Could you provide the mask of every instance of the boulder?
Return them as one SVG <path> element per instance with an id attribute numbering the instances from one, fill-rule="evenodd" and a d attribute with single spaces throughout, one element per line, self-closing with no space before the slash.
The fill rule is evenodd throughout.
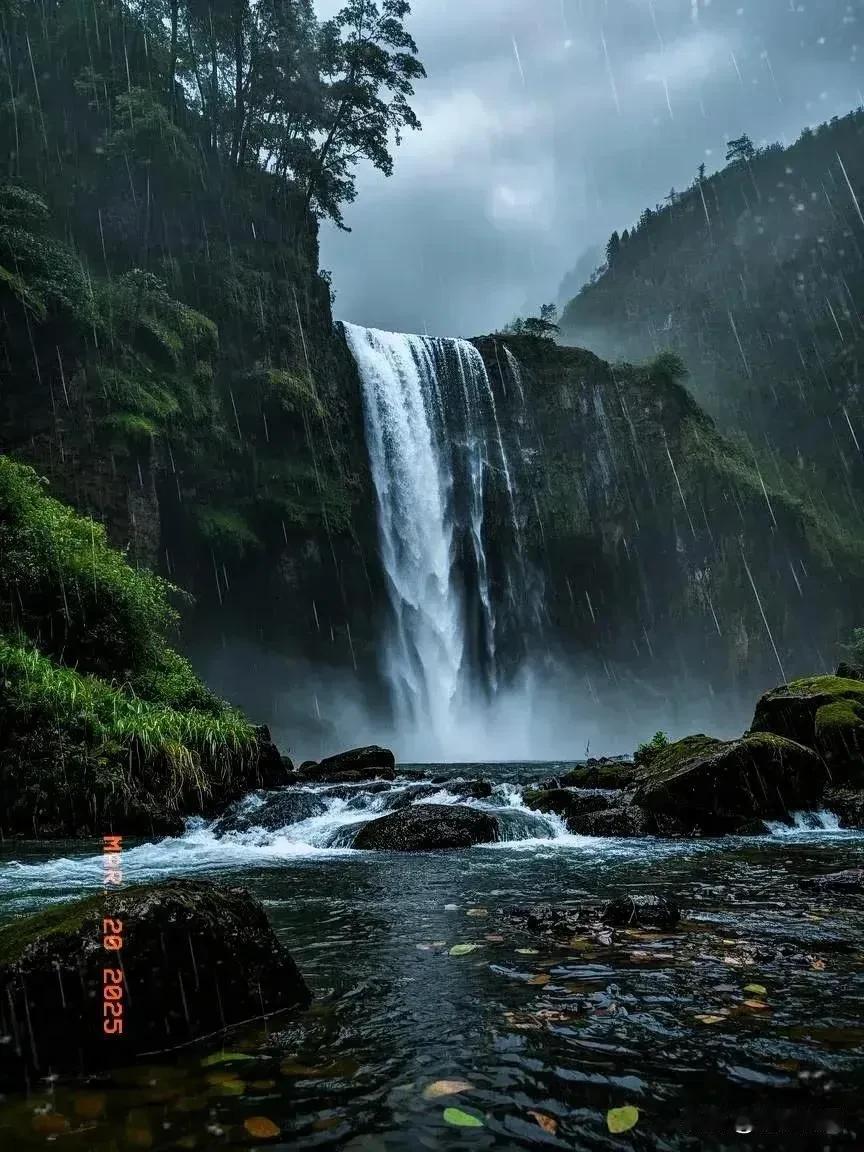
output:
<path id="1" fill-rule="evenodd" d="M 607 806 L 605 809 L 582 813 L 567 826 L 575 834 L 596 837 L 643 837 L 661 834 L 657 816 L 636 805 L 623 805 Z M 669 834 L 673 834 L 671 828 Z"/>
<path id="2" fill-rule="evenodd" d="M 310 781 L 357 782 L 375 779 L 395 779 L 395 759 L 392 751 L 378 746 L 367 746 L 350 750 L 324 759 L 317 763 L 305 762 L 300 769 L 301 776 Z"/>
<path id="3" fill-rule="evenodd" d="M 511 913 L 512 918 L 523 923 L 528 930 L 535 933 L 567 936 L 596 928 L 609 927 L 642 928 L 656 930 L 666 930 L 677 924 L 681 914 L 676 903 L 666 897 L 647 894 L 639 894 L 634 896 L 623 896 L 604 903 L 583 904 L 572 906 L 541 905 L 526 909 L 514 909 Z"/>
<path id="4" fill-rule="evenodd" d="M 809 886 L 824 891 L 833 891 L 851 894 L 864 894 L 864 869 L 850 869 L 842 871 L 809 878 L 801 882 Z"/>
<path id="5" fill-rule="evenodd" d="M 478 800 L 487 799 L 492 796 L 494 786 L 491 781 L 484 779 L 479 779 L 473 781 L 454 783 L 450 790 L 461 798 Z"/>
<path id="6" fill-rule="evenodd" d="M 823 762 L 812 750 L 781 736 L 760 732 L 727 743 L 702 735 L 688 737 L 663 748 L 639 774 L 633 803 L 656 815 L 674 818 L 695 833 L 718 835 L 751 831 L 754 820 L 788 820 L 792 811 L 816 807 L 824 791 L 827 775 Z"/>
<path id="7" fill-rule="evenodd" d="M 326 810 L 326 802 L 319 794 L 299 789 L 288 789 L 245 798 L 228 810 L 214 826 L 213 833 L 220 837 L 233 832 L 243 832 L 253 828 L 261 828 L 273 831 L 312 817 L 322 815 Z"/>
<path id="8" fill-rule="evenodd" d="M 563 819 L 569 831 L 575 831 L 574 822 L 583 815 L 598 812 L 610 807 L 610 798 L 600 795 L 582 794 L 563 788 L 544 789 L 527 789 L 523 794 L 523 802 L 529 809 L 546 814 L 555 814 Z"/>
<path id="9" fill-rule="evenodd" d="M 605 759 L 588 762 L 584 765 L 545 781 L 539 786 L 546 789 L 575 787 L 615 790 L 628 788 L 633 784 L 637 771 L 636 766 L 630 761 L 618 759 Z"/>
<path id="10" fill-rule="evenodd" d="M 864 830 L 864 791 L 856 789 L 834 789 L 826 792 L 823 802 L 824 808 L 836 815 L 841 828 L 848 829 L 859 829 Z"/>
<path id="11" fill-rule="evenodd" d="M 0 1052 L 0 1080 L 111 1067 L 221 1033 L 233 1025 L 308 1006 L 311 995 L 289 953 L 274 934 L 260 903 L 246 892 L 199 881 L 175 880 L 160 884 L 120 890 L 54 906 L 16 920 L 0 929 Z M 123 943 L 118 951 L 105 946 L 115 939 Z M 122 963 L 123 984 L 114 983 Z"/>
<path id="12" fill-rule="evenodd" d="M 791 739 L 814 749 L 823 757 L 830 771 L 830 778 L 834 786 L 849 784 L 864 788 L 864 681 L 856 677 L 819 676 L 797 680 L 781 686 L 764 695 L 758 702 L 752 726 L 754 732 L 771 733 Z"/>
<path id="13" fill-rule="evenodd" d="M 499 840 L 498 822 L 488 813 L 469 807 L 450 805 L 421 804 L 405 808 L 374 820 L 360 828 L 354 840 L 353 848 L 404 851 L 424 851 L 438 849 L 458 849 Z"/>

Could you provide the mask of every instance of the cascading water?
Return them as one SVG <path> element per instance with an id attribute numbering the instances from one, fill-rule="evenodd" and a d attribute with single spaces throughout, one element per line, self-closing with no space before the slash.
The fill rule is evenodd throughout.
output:
<path id="1" fill-rule="evenodd" d="M 494 695 L 499 686 L 498 613 L 489 562 L 487 510 L 490 486 L 496 485 L 509 510 L 511 542 L 521 564 L 522 546 L 513 473 L 504 442 L 491 383 L 479 351 L 469 342 L 392 333 L 344 324 L 345 335 L 361 376 L 369 457 L 377 497 L 381 557 L 392 609 L 392 624 L 383 651 L 385 673 L 391 685 L 397 725 L 424 731 L 426 753 L 447 757 L 461 750 L 456 742 L 459 712 L 479 696 Z M 512 573 L 498 575 L 512 587 Z"/>

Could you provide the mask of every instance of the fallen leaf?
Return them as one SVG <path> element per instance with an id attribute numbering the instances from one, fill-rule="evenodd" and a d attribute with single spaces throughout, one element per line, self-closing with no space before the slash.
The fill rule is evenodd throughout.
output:
<path id="1" fill-rule="evenodd" d="M 725 954 L 722 958 L 724 964 L 735 967 L 744 966 L 744 960 L 737 956 L 730 954 Z"/>
<path id="2" fill-rule="evenodd" d="M 454 1126 L 470 1128 L 478 1128 L 483 1127 L 483 1122 L 477 1117 L 456 1108 L 446 1108 L 443 1113 L 444 1120 L 449 1124 Z"/>
<path id="3" fill-rule="evenodd" d="M 504 937 L 500 935 L 488 934 L 484 937 L 488 942 L 499 943 L 504 942 Z"/>
<path id="4" fill-rule="evenodd" d="M 35 1132 L 41 1135 L 50 1136 L 58 1135 L 67 1131 L 69 1124 L 66 1118 L 58 1113 L 50 1112 L 52 1113 L 40 1113 L 33 1116 L 32 1121 L 32 1127 Z"/>
<path id="5" fill-rule="evenodd" d="M 745 999 L 742 1004 L 754 1010 L 771 1010 L 765 1002 L 751 999 Z"/>
<path id="6" fill-rule="evenodd" d="M 548 974 L 538 974 L 527 981 L 528 985 L 540 986 L 544 986 L 550 982 L 551 978 Z"/>
<path id="7" fill-rule="evenodd" d="M 326 1131 L 338 1126 L 342 1122 L 339 1116 L 331 1116 L 329 1117 L 321 1117 L 314 1122 L 312 1126 L 314 1131 Z"/>
<path id="8" fill-rule="evenodd" d="M 276 1083 L 274 1080 L 260 1080 L 250 1082 L 250 1087 L 259 1091 L 268 1091 L 276 1087 Z"/>
<path id="9" fill-rule="evenodd" d="M 535 1111 L 529 1111 L 529 1115 L 533 1117 L 542 1130 L 548 1134 L 553 1135 L 557 1132 L 558 1123 L 554 1118 L 542 1113 Z"/>
<path id="10" fill-rule="evenodd" d="M 516 950 L 517 954 L 526 955 L 535 955 L 539 954 L 537 950 L 529 948 L 521 948 Z"/>
<path id="11" fill-rule="evenodd" d="M 232 1062 L 245 1061 L 249 1061 L 255 1058 L 240 1052 L 219 1052 L 202 1059 L 201 1064 L 202 1067 L 208 1067 L 220 1065 Z"/>
<path id="12" fill-rule="evenodd" d="M 826 966 L 825 960 L 819 957 L 810 957 L 810 966 L 813 971 L 821 971 L 825 970 Z"/>
<path id="13" fill-rule="evenodd" d="M 607 1125 L 610 1133 L 617 1134 L 629 1131 L 639 1122 L 639 1109 L 631 1105 L 626 1105 L 610 1109 L 607 1113 Z"/>
<path id="14" fill-rule="evenodd" d="M 272 1121 L 268 1118 L 263 1116 L 253 1116 L 244 1119 L 244 1127 L 251 1136 L 257 1139 L 270 1139 L 275 1138 L 281 1135 L 281 1129 Z"/>
<path id="15" fill-rule="evenodd" d="M 767 995 L 767 990 L 765 986 L 758 984 L 749 984 L 744 987 L 744 991 L 750 993 L 763 996 Z"/>
<path id="16" fill-rule="evenodd" d="M 97 1119 L 104 1113 L 107 1105 L 107 1098 L 104 1094 L 82 1093 L 76 1093 L 73 1098 L 73 1108 L 75 1115 L 83 1119 Z"/>
<path id="17" fill-rule="evenodd" d="M 466 914 L 471 917 L 484 917 L 488 916 L 488 911 L 486 908 L 478 907 L 467 909 Z"/>
<path id="18" fill-rule="evenodd" d="M 473 1090 L 474 1086 L 465 1080 L 453 1079 L 455 1080 L 441 1080 L 431 1083 L 424 1089 L 422 1094 L 424 1099 L 429 1100 L 433 1100 L 441 1097 L 460 1093 Z"/>
<path id="19" fill-rule="evenodd" d="M 461 944 L 457 944 L 450 948 L 449 953 L 452 956 L 463 956 L 468 954 L 477 949 L 479 945 L 471 943 L 465 943 Z"/>
<path id="20" fill-rule="evenodd" d="M 725 1021 L 726 1017 L 712 1014 L 695 1014 L 694 1019 L 704 1024 L 711 1025 L 723 1022 Z"/>
<path id="21" fill-rule="evenodd" d="M 153 1136 L 151 1131 L 148 1127 L 138 1126 L 127 1126 L 125 1130 L 125 1139 L 127 1143 L 137 1148 L 150 1148 L 153 1143 Z"/>

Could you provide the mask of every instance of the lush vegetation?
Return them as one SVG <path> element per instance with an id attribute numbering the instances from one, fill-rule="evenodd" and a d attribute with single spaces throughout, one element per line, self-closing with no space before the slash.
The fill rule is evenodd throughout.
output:
<path id="1" fill-rule="evenodd" d="M 121 554 L 107 545 L 104 528 L 48 496 L 35 472 L 0 455 L 0 780 L 4 832 L 54 833 L 93 830 L 118 819 L 124 828 L 164 827 L 217 794 L 241 787 L 259 759 L 259 737 L 251 723 L 210 694 L 167 641 L 178 619 L 170 598 L 177 591 L 156 575 L 132 568 Z"/>
<path id="2" fill-rule="evenodd" d="M 736 435 L 746 456 L 756 461 L 766 482 L 805 504 L 836 530 L 862 535 L 861 499 L 864 473 L 860 459 L 864 416 L 857 384 L 864 337 L 859 312 L 864 290 L 864 150 L 864 109 L 803 133 L 794 145 L 756 148 L 746 135 L 729 143 L 726 168 L 708 177 L 702 164 L 691 186 L 683 192 L 671 190 L 664 203 L 645 210 L 635 226 L 611 235 L 603 268 L 565 308 L 561 323 L 564 339 L 590 345 L 602 355 L 640 361 L 667 347 L 677 351 L 688 364 L 691 390 L 719 420 L 724 431 Z"/>

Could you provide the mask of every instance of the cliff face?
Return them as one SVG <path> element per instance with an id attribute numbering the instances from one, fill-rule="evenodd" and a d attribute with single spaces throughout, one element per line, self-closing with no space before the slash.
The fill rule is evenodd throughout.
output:
<path id="1" fill-rule="evenodd" d="M 727 695 L 750 692 L 777 678 L 780 664 L 787 676 L 833 660 L 832 644 L 846 636 L 860 587 L 861 551 L 758 471 L 754 462 L 722 437 L 682 384 L 680 363 L 663 356 L 647 367 L 611 366 L 590 353 L 536 338 L 484 338 L 476 341 L 492 378 L 505 437 L 520 457 L 519 506 L 530 562 L 543 575 L 545 626 L 535 637 L 535 647 L 564 651 L 611 680 L 635 678 L 671 689 Z M 503 349 L 507 348 L 521 364 L 521 388 L 516 388 Z"/>

